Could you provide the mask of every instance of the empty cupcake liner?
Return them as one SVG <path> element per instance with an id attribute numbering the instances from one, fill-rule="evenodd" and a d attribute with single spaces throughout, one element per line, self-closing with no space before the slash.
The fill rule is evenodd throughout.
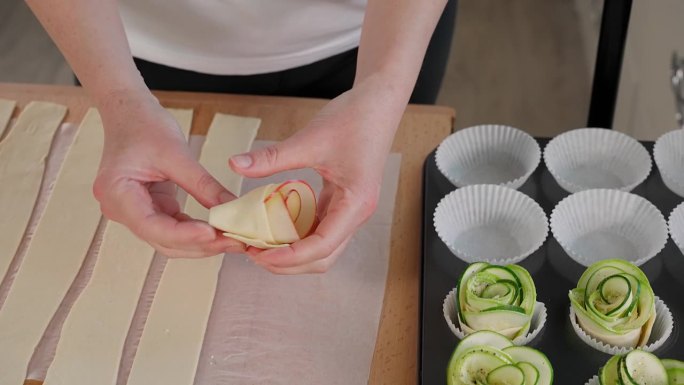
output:
<path id="1" fill-rule="evenodd" d="M 662 346 L 672 333 L 674 325 L 673 315 L 667 306 L 657 295 L 655 298 L 656 318 L 651 335 L 646 345 L 639 349 L 649 352 L 653 352 Z M 570 321 L 575 332 L 580 339 L 588 345 L 597 350 L 611 355 L 624 354 L 634 349 L 633 348 L 621 347 L 615 346 L 602 342 L 587 334 L 578 323 L 574 309 L 570 305 Z"/>
<path id="2" fill-rule="evenodd" d="M 550 222 L 552 234 L 570 257 L 579 263 L 587 267 L 600 260 L 615 258 L 627 260 L 639 266 L 658 254 L 665 246 L 667 239 L 667 225 L 661 212 L 649 201 L 637 195 L 616 190 L 594 189 L 573 194 L 560 201 L 552 212 Z"/>
<path id="3" fill-rule="evenodd" d="M 670 236 L 681 251 L 684 255 L 684 203 L 681 203 L 672 211 L 669 217 L 668 224 Z"/>
<path id="4" fill-rule="evenodd" d="M 668 188 L 679 196 L 684 197 L 684 129 L 678 129 L 667 133 L 658 138 L 654 146 L 654 158 L 664 183 Z"/>
<path id="5" fill-rule="evenodd" d="M 506 125 L 480 125 L 461 130 L 449 136 L 441 143 L 436 152 L 436 164 L 441 173 L 458 187 L 479 184 L 496 184 L 516 189 L 523 185 L 539 164 L 541 159 L 541 151 L 539 145 L 533 137 L 521 130 Z"/>
<path id="6" fill-rule="evenodd" d="M 569 131 L 556 137 L 548 143 L 544 150 L 544 160 L 548 169 L 560 186 L 567 191 L 572 193 L 589 189 L 600 188 L 606 188 L 624 191 L 630 191 L 645 180 L 649 175 L 652 165 L 651 159 L 647 150 L 635 139 L 625 134 L 612 130 L 597 128 L 582 128 Z"/>
<path id="7" fill-rule="evenodd" d="M 545 306 L 542 302 L 536 302 L 533 315 L 531 321 L 530 330 L 526 335 L 517 337 L 512 340 L 513 343 L 520 346 L 527 345 L 537 337 L 545 325 L 547 317 L 547 310 Z M 449 328 L 455 336 L 461 340 L 466 337 L 466 333 L 460 329 L 458 321 L 458 310 L 456 306 L 456 301 L 457 289 L 455 288 L 449 292 L 443 302 L 443 314 Z"/>
<path id="8" fill-rule="evenodd" d="M 518 263 L 540 247 L 546 239 L 548 232 L 548 220 L 542 208 L 530 197 L 513 189 L 495 185 L 475 185 L 461 188 L 453 191 L 444 197 L 437 206 L 433 219 L 436 231 L 440 238 L 458 258 L 468 263 L 485 262 L 502 265 Z"/>

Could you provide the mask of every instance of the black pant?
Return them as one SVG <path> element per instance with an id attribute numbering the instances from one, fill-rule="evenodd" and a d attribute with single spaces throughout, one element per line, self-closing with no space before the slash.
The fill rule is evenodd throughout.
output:
<path id="1" fill-rule="evenodd" d="M 352 87 L 356 68 L 357 48 L 308 65 L 282 71 L 255 75 L 233 76 L 210 75 L 171 67 L 135 58 L 135 62 L 147 85 L 151 89 L 264 95 L 333 98 Z M 423 62 L 411 99 L 411 103 L 434 104 L 441 85 L 448 57 L 455 24 L 457 0 L 449 0 L 432 37 Z"/>

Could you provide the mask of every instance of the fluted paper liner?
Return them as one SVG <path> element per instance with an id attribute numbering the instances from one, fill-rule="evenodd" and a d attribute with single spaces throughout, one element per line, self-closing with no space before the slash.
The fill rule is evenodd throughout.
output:
<path id="1" fill-rule="evenodd" d="M 679 196 L 684 197 L 684 129 L 678 129 L 667 133 L 658 138 L 654 146 L 654 158 L 664 183 L 668 188 Z"/>
<path id="2" fill-rule="evenodd" d="M 523 346 L 528 344 L 537 337 L 545 325 L 547 317 L 547 311 L 543 302 L 536 302 L 529 330 L 525 335 L 517 337 L 511 341 L 516 345 Z M 456 306 L 456 301 L 457 289 L 455 288 L 449 292 L 443 302 L 443 314 L 449 328 L 455 336 L 461 340 L 465 338 L 466 334 L 458 325 L 458 310 Z"/>
<path id="3" fill-rule="evenodd" d="M 461 130 L 449 136 L 441 143 L 436 152 L 436 164 L 441 173 L 455 185 L 459 187 L 477 184 L 496 184 L 517 189 L 525 182 L 538 166 L 541 158 L 541 150 L 535 139 L 523 131 L 509 126 L 499 125 L 480 125 Z"/>
<path id="4" fill-rule="evenodd" d="M 487 262 L 500 265 L 514 264 L 520 262 L 540 247 L 546 239 L 548 232 L 548 224 L 546 215 L 540 206 L 530 197 L 511 188 L 494 185 L 474 185 L 458 189 L 445 196 L 438 204 L 433 217 L 435 229 L 440 238 L 458 258 L 468 263 L 479 262 Z"/>
<path id="5" fill-rule="evenodd" d="M 668 225 L 670 234 L 673 240 L 684 255 L 684 203 L 681 203 L 672 211 L 669 217 Z"/>
<path id="6" fill-rule="evenodd" d="M 569 131 L 556 137 L 548 143 L 544 150 L 544 160 L 548 169 L 560 186 L 567 191 L 572 193 L 595 188 L 606 188 L 624 191 L 630 191 L 645 180 L 649 174 L 652 166 L 652 162 L 647 150 L 635 139 L 623 133 L 612 130 L 597 128 L 582 128 Z"/>
<path id="7" fill-rule="evenodd" d="M 600 383 L 598 375 L 595 375 L 584 384 L 586 385 L 600 385 Z"/>
<path id="8" fill-rule="evenodd" d="M 550 223 L 552 234 L 571 258 L 587 267 L 600 260 L 615 258 L 627 260 L 639 266 L 658 254 L 665 246 L 667 239 L 667 225 L 661 212 L 649 201 L 637 195 L 616 190 L 594 189 L 573 194 L 560 201 L 551 213 Z"/>
<path id="9" fill-rule="evenodd" d="M 673 330 L 674 324 L 673 315 L 667 306 L 659 297 L 655 296 L 656 301 L 655 306 L 656 317 L 651 334 L 646 345 L 638 348 L 651 353 L 661 347 L 670 336 Z M 569 314 L 572 327 L 579 338 L 588 345 L 597 350 L 612 355 L 625 354 L 635 348 L 619 347 L 605 343 L 587 334 L 578 323 L 576 314 L 571 305 Z"/>

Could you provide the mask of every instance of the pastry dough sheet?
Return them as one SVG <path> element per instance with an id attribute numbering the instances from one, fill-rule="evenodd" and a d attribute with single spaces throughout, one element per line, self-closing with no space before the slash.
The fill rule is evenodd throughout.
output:
<path id="1" fill-rule="evenodd" d="M 3 307 L 0 311 L 0 344 L 3 348 L 0 352 L 0 384 L 21 384 L 26 377 L 27 367 L 37 345 L 78 272 L 92 241 L 101 216 L 98 204 L 92 196 L 91 185 L 96 173 L 101 153 L 103 132 L 97 111 L 89 110 L 61 169 L 53 191 L 31 242 L 14 279 Z"/>
<path id="2" fill-rule="evenodd" d="M 78 130 L 78 126 L 71 123 L 63 123 L 60 127 L 55 135 L 46 163 L 45 169 L 38 196 L 23 238 L 5 277 L 0 284 L 0 309 L 2 308 L 10 287 L 28 248 L 29 244 L 35 233 L 38 222 L 45 210 L 55 183 L 61 165 Z"/>
<path id="3" fill-rule="evenodd" d="M 223 259 L 223 254 L 208 258 L 198 259 L 168 259 L 149 312 L 127 382 L 130 385 L 146 385 L 154 383 L 169 385 L 189 385 L 193 383 L 204 336 L 215 293 L 218 273 Z M 243 178 L 226 168 L 227 160 L 230 156 L 249 150 L 255 137 L 260 123 L 259 119 L 216 114 L 212 123 L 200 156 L 200 163 L 221 183 L 231 191 L 239 191 Z M 208 210 L 189 196 L 184 211 L 192 217 L 204 220 L 208 219 Z"/>
<path id="4" fill-rule="evenodd" d="M 136 237 L 124 226 L 115 222 L 108 222 L 94 267 L 88 283 L 70 310 L 61 330 L 55 355 L 46 375 L 45 385 L 112 385 L 116 384 L 123 347 L 155 251 L 150 245 Z M 189 134 L 192 120 L 192 110 L 171 110 L 186 138 Z"/>
<path id="5" fill-rule="evenodd" d="M 18 249 L 28 224 L 39 193 L 44 174 L 46 161 L 55 133 L 66 113 L 66 107 L 52 103 L 32 102 L 27 105 L 5 139 L 0 144 L 0 180 L 2 184 L 0 191 L 0 212 L 5 219 L 0 221 L 0 282 L 4 278 Z M 6 121 L 2 119 L 11 116 L 14 104 L 0 100 L 0 135 Z M 3 117 L 3 109 L 10 114 Z"/>
<path id="6" fill-rule="evenodd" d="M 4 132 L 7 128 L 17 102 L 13 101 L 4 99 L 0 99 L 0 141 L 2 141 Z"/>

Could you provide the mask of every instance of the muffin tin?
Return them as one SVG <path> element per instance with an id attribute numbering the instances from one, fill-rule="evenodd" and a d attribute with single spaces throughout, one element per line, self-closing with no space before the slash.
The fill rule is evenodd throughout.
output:
<path id="1" fill-rule="evenodd" d="M 570 256 L 554 237 L 548 237 L 542 246 L 519 263 L 531 273 L 536 283 L 538 300 L 547 306 L 547 321 L 545 326 L 529 345 L 546 353 L 555 369 L 555 384 L 563 385 L 582 384 L 592 377 L 610 356 L 585 344 L 575 333 L 568 315 L 569 302 L 567 294 L 573 288 L 585 267 Z M 420 376 L 421 384 L 444 384 L 446 380 L 446 367 L 450 356 L 458 340 L 445 321 L 442 309 L 444 299 L 455 286 L 468 263 L 456 257 L 438 235 L 433 224 L 433 214 L 440 200 L 456 188 L 438 169 L 433 152 L 426 160 L 424 171 L 423 250 Z M 684 301 L 680 298 L 684 290 L 684 255 L 669 236 L 663 249 L 658 236 L 663 237 L 661 229 L 657 229 L 654 245 L 647 254 L 656 254 L 644 260 L 641 268 L 647 275 L 655 292 L 669 307 L 674 317 L 675 323 L 673 334 L 655 353 L 661 356 L 684 359 L 684 337 L 680 331 L 680 324 L 684 318 Z M 518 190 L 536 201 L 550 218 L 556 205 L 570 194 L 558 183 L 543 163 Z M 653 168 L 645 181 L 633 188 L 632 193 L 644 198 L 653 204 L 664 217 L 669 217 L 674 208 L 684 200 L 665 185 L 657 169 Z M 653 142 L 643 142 L 644 147 L 652 154 Z M 538 139 L 540 147 L 547 147 L 548 139 Z M 655 227 L 665 226 L 658 217 Z"/>

